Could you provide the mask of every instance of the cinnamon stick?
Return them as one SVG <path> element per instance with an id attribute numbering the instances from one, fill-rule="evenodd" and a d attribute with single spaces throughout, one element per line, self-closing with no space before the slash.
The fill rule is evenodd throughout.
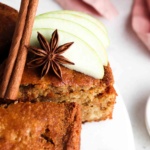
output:
<path id="1" fill-rule="evenodd" d="M 5 71 L 4 69 L 4 74 L 2 83 L 0 89 L 0 96 L 1 98 L 10 99 L 16 99 L 18 93 L 19 87 L 24 69 L 25 63 L 26 62 L 27 50 L 25 46 L 29 45 L 31 33 L 32 33 L 32 29 L 34 18 L 36 13 L 36 9 L 38 4 L 38 0 L 22 0 L 20 9 L 19 14 L 18 23 L 17 23 L 10 51 L 7 61 Z"/>
<path id="2" fill-rule="evenodd" d="M 4 98 L 5 93 L 8 85 L 9 81 L 13 68 L 17 55 L 20 44 L 21 39 L 22 38 L 23 30 L 23 29 L 25 25 L 25 19 L 24 19 L 26 15 L 27 11 L 28 5 L 29 0 L 25 1 L 26 0 L 22 1 L 20 8 L 18 19 L 15 30 L 13 37 L 11 46 L 8 58 L 7 59 L 6 64 L 7 64 L 4 70 L 4 71 L 3 75 L 4 74 L 2 82 L 0 88 L 0 97 L 3 98 Z"/>

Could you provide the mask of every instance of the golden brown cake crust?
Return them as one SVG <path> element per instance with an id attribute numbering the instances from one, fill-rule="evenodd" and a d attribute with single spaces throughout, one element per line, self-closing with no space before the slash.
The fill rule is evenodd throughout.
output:
<path id="1" fill-rule="evenodd" d="M 99 85 L 100 86 L 101 84 L 112 85 L 114 81 L 113 78 L 112 71 L 109 64 L 108 66 L 107 66 L 105 66 L 105 74 L 103 79 L 102 80 L 96 79 L 94 78 L 79 72 L 72 70 L 66 68 L 62 66 L 62 70 L 63 82 L 59 81 L 61 80 L 56 77 L 56 76 L 51 73 L 47 75 L 42 78 L 40 78 L 40 72 L 36 71 L 38 70 L 30 69 L 26 67 L 23 75 L 21 85 L 25 85 L 32 84 L 34 85 L 39 84 L 48 84 L 54 86 L 64 86 L 64 82 L 67 86 L 93 86 Z"/>
<path id="2" fill-rule="evenodd" d="M 6 108 L 0 107 L 0 150 L 57 150 L 65 150 L 63 149 L 72 150 L 79 150 L 80 144 L 81 119 L 80 108 L 78 104 L 72 103 L 60 103 L 58 104 L 50 102 L 40 102 L 38 103 L 25 103 L 11 104 Z"/>

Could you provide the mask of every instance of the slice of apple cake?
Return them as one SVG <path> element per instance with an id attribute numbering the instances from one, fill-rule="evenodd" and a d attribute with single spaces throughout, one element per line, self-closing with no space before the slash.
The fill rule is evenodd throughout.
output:
<path id="1" fill-rule="evenodd" d="M 36 69 L 32 69 L 26 68 L 25 69 L 23 76 L 22 81 L 18 95 L 18 99 L 23 99 L 27 101 L 32 101 L 36 100 L 41 101 L 66 102 L 76 102 L 81 105 L 82 113 L 82 122 L 104 120 L 108 118 L 112 118 L 112 114 L 115 102 L 116 97 L 116 93 L 114 88 L 113 85 L 114 82 L 111 69 L 109 65 L 105 68 L 105 74 L 103 79 L 96 79 L 92 77 L 86 75 L 73 70 L 68 69 L 62 66 L 62 70 L 63 82 L 52 73 L 49 74 L 41 78 Z"/>

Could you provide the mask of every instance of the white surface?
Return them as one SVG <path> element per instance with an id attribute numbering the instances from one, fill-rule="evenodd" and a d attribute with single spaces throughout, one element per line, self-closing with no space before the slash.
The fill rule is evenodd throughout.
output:
<path id="1" fill-rule="evenodd" d="M 131 126 L 127 111 L 124 104 L 123 100 L 118 91 L 117 90 L 118 95 L 115 106 L 112 120 L 108 120 L 99 122 L 90 123 L 86 123 L 82 125 L 81 140 L 81 150 L 135 150 L 134 142 L 133 137 Z"/>
<path id="2" fill-rule="evenodd" d="M 150 135 L 150 115 L 149 117 L 150 111 L 150 96 L 147 101 L 145 113 L 145 121 L 148 132 Z"/>
<path id="3" fill-rule="evenodd" d="M 145 108 L 147 100 L 150 94 L 150 53 L 137 37 L 133 31 L 131 27 L 131 11 L 133 0 L 127 0 L 123 1 L 119 0 L 111 0 L 114 5 L 115 5 L 119 12 L 119 16 L 112 21 L 108 21 L 103 19 L 103 21 L 107 27 L 109 32 L 111 44 L 109 51 L 109 55 L 112 56 L 119 68 L 112 67 L 114 71 L 115 82 L 120 91 L 128 111 L 132 126 L 133 130 L 134 138 L 135 142 L 136 150 L 150 150 L 150 137 L 147 131 L 145 123 Z"/>
<path id="4" fill-rule="evenodd" d="M 116 84 L 119 89 L 124 101 L 129 114 L 129 115 L 133 129 L 134 137 L 135 140 L 136 150 L 150 150 L 150 138 L 146 129 L 145 120 L 145 107 L 147 99 L 150 93 L 150 53 L 137 37 L 132 30 L 131 25 L 131 11 L 133 0 L 110 0 L 115 5 L 119 12 L 119 16 L 114 19 L 115 20 L 110 21 L 101 18 L 99 19 L 103 21 L 107 28 L 110 36 L 111 45 L 108 51 L 109 56 L 111 56 L 111 62 L 115 63 L 111 63 L 114 74 Z M 48 11 L 57 10 L 61 8 L 52 0 L 40 0 L 39 6 L 44 9 L 38 9 L 38 14 L 39 12 L 43 13 Z M 20 0 L 0 0 L 0 1 L 8 4 L 18 9 Z"/>

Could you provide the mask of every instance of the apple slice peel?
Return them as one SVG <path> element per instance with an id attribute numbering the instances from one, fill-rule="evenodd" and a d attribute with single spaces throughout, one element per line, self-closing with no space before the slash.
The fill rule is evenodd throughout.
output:
<path id="1" fill-rule="evenodd" d="M 93 22 L 93 20 L 88 19 L 84 17 L 86 15 L 79 15 L 79 13 L 75 13 L 71 11 L 56 11 L 52 12 L 46 13 L 42 15 L 36 16 L 36 19 L 41 18 L 55 18 L 60 19 L 69 20 L 73 22 L 77 23 L 77 22 L 85 28 L 86 28 L 95 34 L 100 41 L 104 46 L 106 49 L 109 45 L 109 40 L 108 35 L 104 29 L 103 30 L 103 26 L 97 25 L 97 23 Z"/>
<path id="2" fill-rule="evenodd" d="M 97 19 L 85 13 L 77 11 L 67 10 L 56 10 L 58 11 L 45 12 L 47 13 L 40 14 L 37 16 L 35 17 L 37 18 L 42 17 L 49 16 L 49 14 L 63 13 L 64 14 L 72 14 L 77 15 L 83 18 L 88 20 L 88 21 L 92 22 L 98 26 L 99 26 L 100 30 L 102 30 L 106 33 L 104 34 L 108 34 L 107 30 L 103 23 L 101 22 Z"/>

